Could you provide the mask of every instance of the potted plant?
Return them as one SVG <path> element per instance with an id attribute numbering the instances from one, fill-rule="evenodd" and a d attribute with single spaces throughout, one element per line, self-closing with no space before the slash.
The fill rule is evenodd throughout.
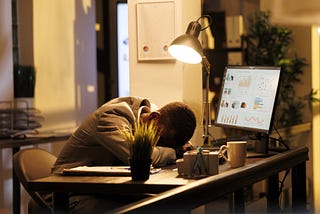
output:
<path id="1" fill-rule="evenodd" d="M 130 130 L 122 129 L 121 132 L 125 140 L 128 142 L 130 151 L 129 161 L 131 172 L 132 180 L 147 180 L 149 179 L 151 163 L 151 157 L 154 147 L 157 143 L 159 139 L 159 135 L 158 128 L 154 122 L 147 123 L 143 123 L 136 121 L 134 127 L 130 127 Z"/>
<path id="2" fill-rule="evenodd" d="M 278 66 L 282 66 L 282 75 L 275 119 L 275 123 L 276 127 L 285 129 L 288 134 L 292 126 L 303 123 L 303 110 L 307 102 L 320 101 L 314 98 L 317 92 L 311 89 L 310 93 L 301 97 L 296 96 L 294 85 L 301 82 L 301 77 L 303 73 L 303 68 L 308 65 L 305 59 L 297 56 L 297 54 L 292 52 L 289 46 L 293 40 L 292 31 L 288 28 L 283 26 L 275 25 L 270 21 L 271 13 L 270 11 L 259 11 L 249 18 L 248 23 L 249 23 L 247 35 L 244 38 L 247 45 L 245 59 L 247 65 Z"/>

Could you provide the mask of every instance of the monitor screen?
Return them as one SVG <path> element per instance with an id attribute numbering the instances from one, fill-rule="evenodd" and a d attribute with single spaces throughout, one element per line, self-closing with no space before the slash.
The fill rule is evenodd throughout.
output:
<path id="1" fill-rule="evenodd" d="M 241 66 L 227 66 L 224 73 L 216 116 L 215 125 L 225 127 L 241 129 L 254 131 L 267 134 L 271 133 L 276 100 L 279 88 L 281 69 L 280 67 Z"/>

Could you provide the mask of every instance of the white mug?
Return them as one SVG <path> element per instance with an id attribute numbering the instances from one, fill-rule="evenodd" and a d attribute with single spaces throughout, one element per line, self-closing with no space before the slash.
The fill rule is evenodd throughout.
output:
<path id="1" fill-rule="evenodd" d="M 246 158 L 247 154 L 247 142 L 245 141 L 231 141 L 227 142 L 227 145 L 222 145 L 219 150 L 219 155 L 221 155 L 224 159 L 230 163 L 231 167 L 231 168 L 235 168 L 240 167 L 245 165 Z M 226 154 L 225 154 L 227 151 L 227 157 Z"/>

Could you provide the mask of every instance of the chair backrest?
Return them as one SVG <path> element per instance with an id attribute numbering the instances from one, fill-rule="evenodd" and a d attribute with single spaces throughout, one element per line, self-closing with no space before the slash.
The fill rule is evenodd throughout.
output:
<path id="1" fill-rule="evenodd" d="M 56 156 L 45 150 L 40 148 L 29 148 L 18 151 L 13 157 L 13 166 L 17 177 L 25 189 L 31 197 L 40 207 L 45 208 L 50 208 L 50 206 L 45 200 L 40 193 L 29 190 L 27 184 L 29 180 L 37 179 L 49 176 L 51 173 L 51 169 L 57 159 Z"/>

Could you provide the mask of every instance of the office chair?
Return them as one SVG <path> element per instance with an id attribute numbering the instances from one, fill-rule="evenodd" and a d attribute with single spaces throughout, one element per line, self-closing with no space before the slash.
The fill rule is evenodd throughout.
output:
<path id="1" fill-rule="evenodd" d="M 13 166 L 17 177 L 25 189 L 31 197 L 31 199 L 28 204 L 28 213 L 51 213 L 51 205 L 48 196 L 50 194 L 36 192 L 29 190 L 27 184 L 29 180 L 37 179 L 49 176 L 51 173 L 51 169 L 56 160 L 56 156 L 45 150 L 40 148 L 30 148 L 21 150 L 13 156 Z"/>

